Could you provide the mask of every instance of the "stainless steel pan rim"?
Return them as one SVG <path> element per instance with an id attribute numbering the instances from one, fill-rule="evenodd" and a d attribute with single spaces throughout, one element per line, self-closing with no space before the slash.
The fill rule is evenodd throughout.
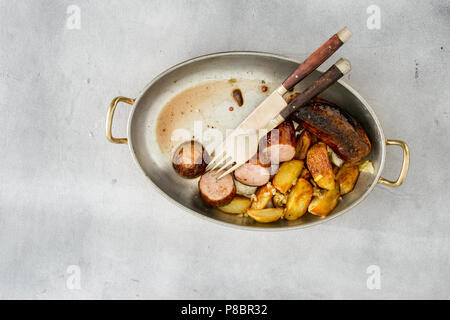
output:
<path id="1" fill-rule="evenodd" d="M 392 143 L 385 139 L 384 133 L 380 123 L 374 111 L 363 97 L 354 89 L 340 79 L 339 83 L 363 104 L 376 124 L 377 130 L 382 140 L 387 142 L 381 144 L 381 158 L 378 171 L 372 183 L 362 195 L 349 206 L 332 216 L 313 222 L 292 226 L 286 226 L 269 228 L 257 226 L 249 226 L 234 224 L 222 221 L 206 216 L 187 207 L 172 198 L 161 189 L 147 174 L 138 160 L 132 138 L 128 140 L 129 148 L 135 162 L 140 169 L 149 179 L 154 188 L 160 192 L 166 199 L 180 208 L 189 212 L 207 221 L 211 221 L 224 226 L 246 230 L 272 231 L 274 232 L 300 229 L 317 225 L 335 218 L 342 215 L 352 209 L 367 197 L 368 195 L 379 182 L 393 186 L 397 186 L 402 183 L 407 172 L 409 161 L 409 151 L 406 145 L 402 141 L 392 140 Z M 122 97 L 117 97 L 111 104 L 107 118 L 107 137 L 111 142 L 118 143 L 127 143 L 127 139 L 121 139 L 113 138 L 111 132 L 112 121 L 114 110 L 118 102 L 122 101 L 131 104 L 138 105 L 145 93 L 159 80 L 177 69 L 189 64 L 206 59 L 227 56 L 255 56 L 270 57 L 298 64 L 299 61 L 280 55 L 262 52 L 244 51 L 232 51 L 209 54 L 190 59 L 180 63 L 164 71 L 154 78 L 139 94 L 137 99 L 133 99 Z M 398 180 L 395 183 L 380 177 L 384 168 L 386 155 L 386 144 L 397 144 L 403 147 L 404 151 L 404 161 L 402 171 Z M 127 133 L 127 137 L 132 137 L 132 122 L 134 114 L 137 108 L 133 107 L 128 118 Z"/>

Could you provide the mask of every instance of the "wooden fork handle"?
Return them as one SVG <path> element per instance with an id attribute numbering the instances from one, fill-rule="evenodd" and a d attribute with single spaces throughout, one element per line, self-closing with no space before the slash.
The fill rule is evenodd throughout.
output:
<path id="1" fill-rule="evenodd" d="M 335 52 L 351 37 L 351 33 L 346 26 L 341 30 L 335 34 L 299 65 L 297 69 L 283 82 L 283 86 L 288 90 L 292 89 L 294 86 L 307 76 L 318 67 L 326 60 Z"/>
<path id="2" fill-rule="evenodd" d="M 345 59 L 340 59 L 333 65 L 315 81 L 308 87 L 295 99 L 282 110 L 279 114 L 286 120 L 290 114 L 305 104 L 313 98 L 319 94 L 324 91 L 338 80 L 344 75 L 350 71 L 351 67 L 349 61 Z"/>

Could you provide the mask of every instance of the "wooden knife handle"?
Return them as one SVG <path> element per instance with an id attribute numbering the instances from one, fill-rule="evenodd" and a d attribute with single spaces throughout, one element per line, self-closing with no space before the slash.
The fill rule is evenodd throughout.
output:
<path id="1" fill-rule="evenodd" d="M 294 86 L 307 76 L 319 66 L 326 60 L 335 52 L 351 37 L 351 33 L 346 26 L 344 28 L 334 35 L 321 46 L 305 60 L 301 63 L 295 71 L 283 82 L 283 86 L 288 90 L 292 89 Z"/>
<path id="2" fill-rule="evenodd" d="M 349 61 L 345 59 L 340 59 L 333 65 L 315 81 L 308 87 L 295 99 L 282 110 L 279 114 L 286 120 L 290 114 L 305 104 L 313 98 L 319 94 L 324 91 L 338 80 L 344 75 L 350 71 L 351 67 Z"/>

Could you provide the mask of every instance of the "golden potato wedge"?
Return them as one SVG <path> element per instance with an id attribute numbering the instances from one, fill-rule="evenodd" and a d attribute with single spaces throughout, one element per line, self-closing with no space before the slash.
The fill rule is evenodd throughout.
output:
<path id="1" fill-rule="evenodd" d="M 331 163 L 328 154 L 327 149 L 325 143 L 319 142 L 310 148 L 307 154 L 307 167 L 318 186 L 325 189 L 329 190 L 333 190 L 335 187 L 335 177 Z"/>
<path id="2" fill-rule="evenodd" d="M 299 178 L 294 186 L 290 192 L 287 199 L 285 213 L 285 219 L 290 220 L 295 220 L 305 214 L 311 201 L 313 194 L 313 188 L 309 182 L 303 178 Z"/>
<path id="3" fill-rule="evenodd" d="M 283 194 L 277 191 L 272 200 L 273 203 L 276 208 L 284 208 L 286 205 L 287 199 L 287 195 L 285 194 Z"/>
<path id="4" fill-rule="evenodd" d="M 306 158 L 307 152 L 312 143 L 312 136 L 308 131 L 304 130 L 300 135 L 297 140 L 296 145 L 296 152 L 294 158 L 295 159 L 299 160 L 303 160 Z"/>
<path id="5" fill-rule="evenodd" d="M 286 193 L 292 186 L 296 181 L 302 170 L 304 165 L 304 162 L 300 160 L 291 160 L 283 163 L 274 177 L 272 182 L 274 187 L 281 193 Z"/>
<path id="6" fill-rule="evenodd" d="M 314 197 L 308 207 L 309 212 L 315 215 L 324 217 L 328 215 L 337 205 L 339 200 L 340 194 L 338 185 L 334 189 L 330 190 L 321 190 L 320 194 Z"/>
<path id="7" fill-rule="evenodd" d="M 283 216 L 284 210 L 285 209 L 279 208 L 267 208 L 265 209 L 248 209 L 247 214 L 252 218 L 258 222 L 264 223 L 268 223 L 273 222 L 278 220 Z"/>
<path id="8" fill-rule="evenodd" d="M 218 207 L 218 209 L 226 213 L 233 214 L 242 214 L 246 213 L 251 204 L 251 200 L 248 198 L 241 196 L 235 196 L 232 201 L 228 204 L 224 206 L 220 207 Z"/>
<path id="9" fill-rule="evenodd" d="M 338 172 L 336 176 L 336 181 L 339 186 L 341 196 L 342 195 L 346 194 L 353 190 L 359 175 L 359 169 L 357 165 L 344 165 Z"/>
<path id="10" fill-rule="evenodd" d="M 276 192 L 276 189 L 270 182 L 265 185 L 259 188 L 258 189 L 256 193 L 252 198 L 251 208 L 254 209 L 264 209 L 270 201 Z"/>

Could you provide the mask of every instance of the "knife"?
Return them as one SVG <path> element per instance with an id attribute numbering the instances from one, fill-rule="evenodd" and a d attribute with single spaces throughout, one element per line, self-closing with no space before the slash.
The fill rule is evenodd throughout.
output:
<path id="1" fill-rule="evenodd" d="M 247 153 L 237 155 L 235 151 L 235 139 L 244 132 L 248 132 L 266 127 L 269 121 L 273 121 L 287 105 L 286 101 L 284 100 L 283 95 L 312 72 L 326 60 L 344 44 L 352 35 L 348 28 L 344 27 L 329 39 L 299 65 L 293 73 L 287 77 L 285 81 L 260 104 L 233 132 L 226 137 L 225 141 L 215 148 L 214 152 L 214 157 L 208 165 L 206 170 L 212 170 L 220 166 L 224 169 L 234 162 L 242 164 L 242 159 L 247 158 L 244 162 L 248 160 Z M 248 153 L 252 151 L 256 147 L 250 144 L 252 148 Z"/>
<path id="2" fill-rule="evenodd" d="M 263 128 L 269 131 L 275 128 L 289 117 L 291 113 L 295 111 L 299 108 L 304 105 L 319 94 L 327 89 L 344 75 L 348 73 L 351 69 L 350 63 L 347 59 L 341 58 L 316 80 L 310 85 L 291 102 L 280 111 L 280 113 L 270 120 L 267 123 Z M 225 170 L 231 163 L 223 166 L 217 171 L 222 174 L 217 178 L 219 179 L 236 169 L 256 154 L 258 145 L 257 144 L 249 144 L 248 147 L 238 154 L 231 158 L 234 164 L 230 169 Z M 226 172 L 222 173 L 223 169 Z"/>

